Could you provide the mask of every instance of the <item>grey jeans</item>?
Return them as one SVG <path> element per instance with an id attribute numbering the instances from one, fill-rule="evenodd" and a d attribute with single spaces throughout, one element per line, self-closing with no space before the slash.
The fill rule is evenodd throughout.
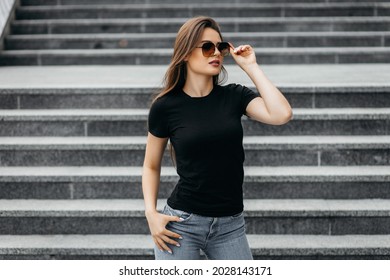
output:
<path id="1" fill-rule="evenodd" d="M 208 259 L 219 260 L 251 260 L 253 259 L 245 233 L 245 224 L 243 212 L 233 216 L 217 217 L 207 217 L 194 214 L 171 208 L 170 206 L 166 205 L 162 213 L 168 215 L 181 217 L 183 220 L 180 222 L 169 222 L 166 227 L 169 230 L 179 234 L 184 238 L 181 240 L 177 240 L 182 246 L 178 247 L 168 244 L 172 251 L 172 255 L 165 251 L 161 252 L 155 245 L 155 258 L 158 260 L 179 260 L 200 259 L 200 251 L 202 250 Z"/>

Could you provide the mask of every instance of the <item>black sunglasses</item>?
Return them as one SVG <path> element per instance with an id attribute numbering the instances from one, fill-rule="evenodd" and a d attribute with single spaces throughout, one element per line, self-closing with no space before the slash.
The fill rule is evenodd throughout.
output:
<path id="1" fill-rule="evenodd" d="M 221 54 L 221 56 L 227 56 L 230 52 L 229 53 L 230 44 L 227 42 L 219 42 L 216 44 L 215 44 L 212 42 L 206 42 L 201 46 L 195 48 L 202 48 L 202 50 L 203 56 L 208 57 L 209 57 L 213 56 L 215 52 L 215 48 L 217 48 Z"/>

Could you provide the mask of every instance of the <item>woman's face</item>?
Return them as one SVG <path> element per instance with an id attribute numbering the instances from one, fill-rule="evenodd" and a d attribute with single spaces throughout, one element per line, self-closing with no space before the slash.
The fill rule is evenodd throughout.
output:
<path id="1" fill-rule="evenodd" d="M 223 61 L 223 57 L 217 48 L 215 48 L 215 52 L 213 56 L 209 57 L 205 57 L 202 53 L 202 48 L 195 48 L 192 52 L 187 58 L 186 63 L 187 61 L 187 73 L 192 72 L 193 74 L 210 76 L 214 76 L 220 73 Z M 201 47 L 204 42 L 211 42 L 215 44 L 222 41 L 217 31 L 211 28 L 206 28 L 204 31 L 200 41 L 195 47 Z"/>

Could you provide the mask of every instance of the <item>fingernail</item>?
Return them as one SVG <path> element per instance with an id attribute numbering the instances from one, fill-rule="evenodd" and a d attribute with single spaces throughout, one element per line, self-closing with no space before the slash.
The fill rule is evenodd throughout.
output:
<path id="1" fill-rule="evenodd" d="M 184 238 L 180 236 L 179 239 L 182 240 Z"/>
<path id="2" fill-rule="evenodd" d="M 179 218 L 180 222 L 181 221 L 185 220 L 183 218 Z"/>
<path id="3" fill-rule="evenodd" d="M 181 247 L 181 245 L 180 244 L 176 244 L 177 247 Z"/>
<path id="4" fill-rule="evenodd" d="M 172 254 L 172 251 L 166 251 L 170 254 Z"/>

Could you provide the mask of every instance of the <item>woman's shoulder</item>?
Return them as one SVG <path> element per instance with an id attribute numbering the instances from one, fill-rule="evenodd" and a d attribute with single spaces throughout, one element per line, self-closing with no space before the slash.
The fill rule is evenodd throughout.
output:
<path id="1" fill-rule="evenodd" d="M 226 85 L 221 86 L 224 90 L 231 91 L 239 91 L 246 87 L 240 84 L 235 83 L 231 83 Z"/>
<path id="2" fill-rule="evenodd" d="M 161 96 L 156 97 L 153 101 L 151 106 L 154 107 L 162 108 L 166 109 L 171 106 L 172 106 L 172 104 L 175 100 L 175 91 L 173 90 L 171 91 L 170 91 Z"/>

